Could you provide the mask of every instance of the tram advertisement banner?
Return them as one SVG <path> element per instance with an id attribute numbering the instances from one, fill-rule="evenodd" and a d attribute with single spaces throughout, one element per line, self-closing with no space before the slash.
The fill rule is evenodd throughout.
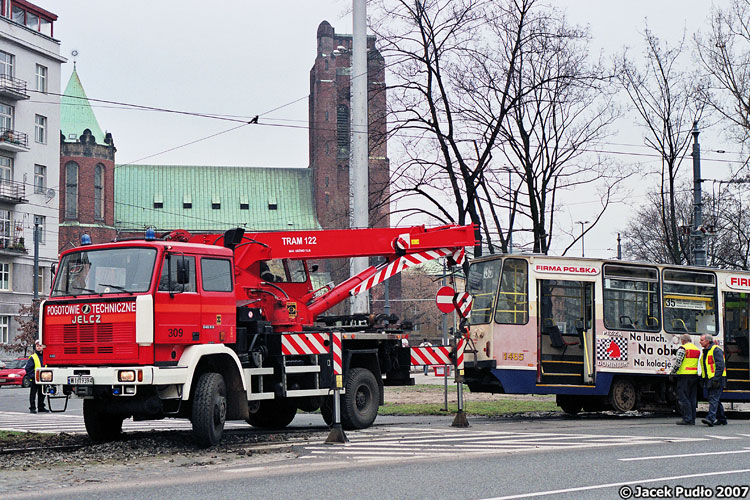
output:
<path id="1" fill-rule="evenodd" d="M 637 371 L 659 372 L 671 370 L 672 360 L 675 356 L 679 345 L 679 336 L 660 333 L 610 331 L 606 330 L 598 335 L 596 345 L 596 366 L 603 368 L 619 368 Z"/>

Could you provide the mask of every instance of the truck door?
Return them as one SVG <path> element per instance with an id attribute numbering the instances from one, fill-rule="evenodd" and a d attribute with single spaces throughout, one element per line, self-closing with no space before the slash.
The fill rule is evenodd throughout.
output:
<path id="1" fill-rule="evenodd" d="M 167 253 L 161 264 L 161 272 L 154 303 L 155 317 L 155 329 L 154 333 L 155 357 L 155 362 L 176 362 L 180 357 L 182 351 L 187 344 L 193 343 L 193 338 L 199 336 L 200 328 L 201 300 L 197 291 L 196 268 L 196 257 L 175 253 Z"/>
<path id="2" fill-rule="evenodd" d="M 593 384 L 593 348 L 592 344 L 594 335 L 593 306 L 594 283 L 582 281 L 552 280 L 537 280 L 539 308 L 539 382 L 545 384 L 569 385 Z"/>
<path id="3" fill-rule="evenodd" d="M 201 322 L 200 343 L 235 343 L 235 331 L 236 319 L 235 297 L 233 290 L 233 271 L 232 260 L 225 258 L 203 257 L 200 260 L 201 311 Z"/>

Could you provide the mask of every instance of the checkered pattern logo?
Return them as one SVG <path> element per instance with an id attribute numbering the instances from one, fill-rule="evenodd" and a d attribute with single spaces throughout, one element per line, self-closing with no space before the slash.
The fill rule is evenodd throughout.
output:
<path id="1" fill-rule="evenodd" d="M 597 359 L 606 360 L 618 360 L 623 361 L 628 359 L 628 342 L 626 338 L 620 337 L 610 337 L 606 338 L 597 339 L 597 347 L 596 349 Z"/>

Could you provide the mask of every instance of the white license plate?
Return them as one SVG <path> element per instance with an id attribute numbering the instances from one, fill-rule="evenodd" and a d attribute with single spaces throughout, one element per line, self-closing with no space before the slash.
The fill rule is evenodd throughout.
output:
<path id="1" fill-rule="evenodd" d="M 68 376 L 68 385 L 93 385 L 94 381 L 93 376 L 83 375 L 78 376 Z"/>

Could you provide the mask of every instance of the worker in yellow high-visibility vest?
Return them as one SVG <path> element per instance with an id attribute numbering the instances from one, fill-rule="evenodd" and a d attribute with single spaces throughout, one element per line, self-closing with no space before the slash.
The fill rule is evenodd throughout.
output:
<path id="1" fill-rule="evenodd" d="M 709 404 L 709 410 L 706 418 L 702 419 L 703 423 L 711 427 L 715 425 L 727 425 L 727 420 L 723 406 L 720 400 L 722 392 L 726 382 L 726 365 L 723 351 L 714 342 L 713 336 L 703 334 L 700 338 L 700 343 L 703 348 L 702 354 L 700 360 L 700 366 L 702 369 L 701 378 Z"/>
<path id="2" fill-rule="evenodd" d="M 700 348 L 693 344 L 689 334 L 681 334 L 680 339 L 681 345 L 678 349 L 676 356 L 673 362 L 671 374 L 678 376 L 677 383 L 677 395 L 682 419 L 676 423 L 679 425 L 694 425 L 696 416 L 698 385 L 698 375 L 699 359 L 701 351 Z"/>
<path id="3" fill-rule="evenodd" d="M 35 351 L 29 358 L 25 367 L 26 374 L 30 379 L 30 394 L 29 398 L 30 402 L 30 407 L 29 409 L 31 413 L 37 413 L 37 405 L 40 412 L 48 412 L 44 404 L 44 396 L 41 384 L 37 384 L 35 376 L 36 369 L 43 367 L 43 347 L 40 341 L 37 340 L 34 347 Z"/>

